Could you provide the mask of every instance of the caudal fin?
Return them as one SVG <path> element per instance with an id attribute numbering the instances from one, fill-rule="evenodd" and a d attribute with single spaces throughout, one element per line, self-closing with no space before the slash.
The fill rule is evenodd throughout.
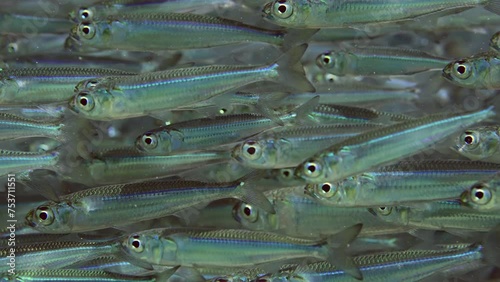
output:
<path id="1" fill-rule="evenodd" d="M 342 270 L 356 279 L 361 280 L 363 279 L 363 275 L 352 259 L 348 256 L 346 254 L 345 250 L 349 243 L 353 241 L 357 237 L 360 232 L 362 228 L 362 224 L 356 224 L 326 239 L 330 251 L 327 261 L 331 264 L 337 267 Z"/>
<path id="2" fill-rule="evenodd" d="M 300 61 L 303 55 L 307 48 L 308 44 L 303 44 L 289 50 L 289 51 L 281 56 L 276 62 L 278 66 L 278 74 L 279 72 L 278 82 L 285 86 L 290 87 L 296 90 L 306 92 L 316 92 L 315 88 L 307 79 L 302 65 Z"/>

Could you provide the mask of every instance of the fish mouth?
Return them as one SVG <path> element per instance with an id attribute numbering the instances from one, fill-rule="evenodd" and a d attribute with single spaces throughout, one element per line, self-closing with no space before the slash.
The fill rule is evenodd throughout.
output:
<path id="1" fill-rule="evenodd" d="M 451 81 L 452 79 L 453 81 L 453 78 L 450 73 L 449 68 L 450 67 L 445 67 L 442 72 L 442 76 L 447 79 Z"/>

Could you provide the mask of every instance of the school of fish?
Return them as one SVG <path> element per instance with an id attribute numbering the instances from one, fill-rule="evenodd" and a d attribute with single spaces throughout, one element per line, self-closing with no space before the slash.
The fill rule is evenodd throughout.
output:
<path id="1" fill-rule="evenodd" d="M 0 199 L 0 281 L 83 281 L 232 282 L 437 281 L 500 281 L 500 54 L 500 0 L 4 0 L 0 2 Z"/>

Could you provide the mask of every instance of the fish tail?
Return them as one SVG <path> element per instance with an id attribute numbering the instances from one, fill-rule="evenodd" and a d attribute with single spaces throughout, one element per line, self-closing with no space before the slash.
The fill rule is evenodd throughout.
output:
<path id="1" fill-rule="evenodd" d="M 310 115 L 319 104 L 320 98 L 319 94 L 308 101 L 294 109 L 294 111 L 296 115 L 296 122 L 299 124 L 305 124 L 307 120 L 314 120 Z"/>
<path id="2" fill-rule="evenodd" d="M 485 9 L 489 11 L 498 15 L 500 15 L 500 0 L 489 0 L 485 5 Z"/>
<path id="3" fill-rule="evenodd" d="M 275 209 L 264 194 L 251 184 L 244 181 L 242 181 L 235 190 L 235 193 L 240 200 L 249 204 L 257 207 L 269 213 L 274 214 L 276 213 Z"/>
<path id="4" fill-rule="evenodd" d="M 488 233 L 483 240 L 482 245 L 482 251 L 484 259 L 487 263 L 500 267 L 500 225 L 498 225 L 489 232 Z"/>
<path id="5" fill-rule="evenodd" d="M 308 30 L 300 29 L 292 29 L 287 31 L 286 35 L 284 37 L 283 45 L 281 49 L 281 50 L 285 52 L 289 50 L 295 46 L 299 44 L 305 43 L 315 34 L 320 30 L 318 29 L 306 29 Z"/>
<path id="6" fill-rule="evenodd" d="M 361 272 L 352 259 L 345 252 L 345 250 L 350 242 L 351 242 L 357 237 L 360 232 L 362 228 L 362 224 L 357 224 L 338 233 L 333 235 L 326 240 L 327 244 L 329 248 L 329 254 L 326 260 L 332 265 L 337 267 L 353 277 L 358 280 L 363 280 L 363 276 Z"/>
<path id="7" fill-rule="evenodd" d="M 288 86 L 294 89 L 305 92 L 315 92 L 315 88 L 306 78 L 304 70 L 300 60 L 307 48 L 307 44 L 303 44 L 293 48 L 286 53 L 281 56 L 276 62 L 278 73 L 278 82 L 285 86 Z"/>

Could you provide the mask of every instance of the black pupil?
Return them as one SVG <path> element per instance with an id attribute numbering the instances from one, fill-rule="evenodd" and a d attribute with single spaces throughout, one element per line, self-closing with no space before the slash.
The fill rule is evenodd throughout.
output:
<path id="1" fill-rule="evenodd" d="M 386 209 L 386 207 L 380 207 L 381 212 L 382 211 L 385 211 Z"/>
<path id="2" fill-rule="evenodd" d="M 88 103 L 87 98 L 83 97 L 81 98 L 80 99 L 80 104 L 83 106 L 87 106 Z"/>
<path id="3" fill-rule="evenodd" d="M 288 10 L 287 9 L 285 5 L 280 5 L 278 9 L 278 10 L 280 13 L 284 13 Z"/>
<path id="4" fill-rule="evenodd" d="M 329 64 L 330 60 L 328 57 L 324 57 L 323 61 L 325 64 Z"/>
<path id="5" fill-rule="evenodd" d="M 478 191 L 475 193 L 475 197 L 479 199 L 482 199 L 484 197 L 484 193 L 482 191 Z"/>
<path id="6" fill-rule="evenodd" d="M 145 139 L 145 143 L 149 145 L 153 144 L 152 143 L 152 138 L 150 137 L 146 137 Z"/>
<path id="7" fill-rule="evenodd" d="M 85 34 L 89 34 L 90 32 L 90 28 L 88 27 L 84 27 L 82 30 L 83 33 Z"/>
<path id="8" fill-rule="evenodd" d="M 457 72 L 461 74 L 464 74 L 466 72 L 466 68 L 462 65 L 458 67 L 457 68 Z"/>
<path id="9" fill-rule="evenodd" d="M 132 246 L 135 248 L 139 248 L 140 246 L 140 242 L 136 240 L 135 239 L 132 243 Z"/>
<path id="10" fill-rule="evenodd" d="M 331 187 L 330 186 L 329 184 L 323 184 L 322 187 L 322 191 L 326 193 L 327 193 L 329 192 Z"/>
<path id="11" fill-rule="evenodd" d="M 246 216 L 250 216 L 251 214 L 251 209 L 249 207 L 245 207 L 243 211 Z"/>
<path id="12" fill-rule="evenodd" d="M 45 212 L 41 212 L 39 215 L 40 219 L 45 220 L 48 218 L 48 214 Z"/>
<path id="13" fill-rule="evenodd" d="M 247 149 L 247 153 L 251 155 L 255 154 L 256 150 L 254 147 L 250 147 Z"/>
<path id="14" fill-rule="evenodd" d="M 283 173 L 285 177 L 288 177 L 290 174 L 290 172 L 288 171 L 284 171 Z"/>
<path id="15" fill-rule="evenodd" d="M 472 144 L 473 142 L 473 137 L 469 136 L 467 136 L 464 138 L 464 142 L 467 144 Z"/>
<path id="16" fill-rule="evenodd" d="M 312 173 L 314 173 L 316 170 L 316 166 L 314 165 L 309 165 L 307 169 Z"/>
<path id="17" fill-rule="evenodd" d="M 87 17 L 88 19 L 89 15 L 87 11 L 83 11 L 85 12 L 82 12 L 82 18 L 86 19 Z"/>
<path id="18" fill-rule="evenodd" d="M 226 113 L 227 111 L 227 109 L 223 108 L 221 110 L 222 113 Z"/>

